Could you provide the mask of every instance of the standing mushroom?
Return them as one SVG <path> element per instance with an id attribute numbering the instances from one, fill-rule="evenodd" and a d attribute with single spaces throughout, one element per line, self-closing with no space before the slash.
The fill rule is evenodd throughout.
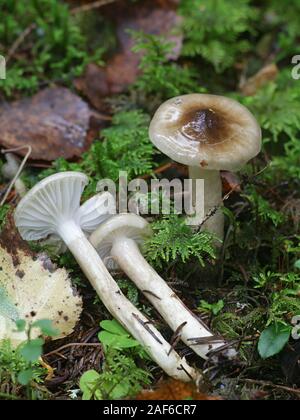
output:
<path id="1" fill-rule="evenodd" d="M 84 174 L 75 172 L 65 172 L 48 177 L 36 185 L 20 202 L 15 213 L 15 222 L 22 237 L 26 240 L 38 240 L 53 234 L 60 236 L 71 252 L 96 291 L 103 303 L 113 316 L 147 349 L 152 357 L 170 376 L 185 381 L 198 380 L 198 373 L 188 365 L 184 358 L 180 357 L 164 339 L 160 333 L 154 328 L 146 317 L 141 314 L 123 294 L 103 263 L 96 251 L 85 236 L 80 226 L 80 218 L 84 216 L 79 214 L 80 200 L 83 191 L 88 182 L 88 178 Z"/>
<path id="2" fill-rule="evenodd" d="M 249 110 L 235 100 L 221 96 L 205 94 L 188 94 L 171 99 L 162 104 L 156 112 L 151 122 L 149 131 L 150 139 L 159 150 L 177 162 L 188 165 L 190 177 L 193 181 L 193 206 L 195 206 L 195 180 L 204 179 L 204 204 L 205 216 L 218 209 L 203 225 L 204 229 L 216 234 L 222 240 L 224 235 L 224 218 L 222 210 L 218 207 L 222 206 L 222 185 L 220 175 L 220 170 L 237 171 L 261 151 L 261 130 L 256 120 Z M 203 221 L 196 218 L 192 224 L 199 226 Z"/>
<path id="3" fill-rule="evenodd" d="M 142 244 L 147 237 L 151 236 L 152 232 L 151 228 L 147 221 L 141 217 L 134 214 L 121 214 L 111 218 L 99 226 L 95 232 L 90 236 L 90 241 L 97 250 L 102 260 L 106 262 L 109 268 L 114 268 L 113 263 L 116 263 L 128 276 L 144 294 L 162 316 L 167 323 L 176 334 L 185 344 L 189 346 L 202 358 L 207 359 L 210 352 L 220 349 L 225 345 L 224 340 L 213 335 L 201 320 L 190 311 L 168 285 L 148 263 L 140 252 L 139 245 Z"/>

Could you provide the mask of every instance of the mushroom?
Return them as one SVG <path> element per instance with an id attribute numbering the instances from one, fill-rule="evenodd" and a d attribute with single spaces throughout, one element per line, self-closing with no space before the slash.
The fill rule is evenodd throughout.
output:
<path id="1" fill-rule="evenodd" d="M 18 244 L 14 245 L 13 256 L 1 243 L 0 250 L 0 264 L 1 268 L 0 281 L 0 340 L 9 339 L 14 348 L 28 339 L 25 332 L 17 332 L 15 322 L 20 319 L 26 321 L 27 326 L 39 320 L 49 319 L 59 334 L 52 339 L 56 340 L 65 337 L 72 333 L 80 317 L 82 309 L 82 299 L 72 287 L 70 277 L 65 269 L 58 269 L 45 254 L 34 254 L 28 249 L 19 249 Z M 41 334 L 39 329 L 33 327 L 30 338 L 36 338 Z"/>
<path id="2" fill-rule="evenodd" d="M 148 263 L 144 258 L 139 247 L 152 233 L 151 227 L 147 221 L 141 217 L 134 214 L 120 214 L 111 218 L 99 226 L 95 232 L 93 232 L 89 239 L 100 255 L 102 260 L 107 262 L 108 267 L 112 269 L 117 267 L 113 265 L 114 261 L 128 276 L 144 294 L 171 328 L 184 343 L 192 348 L 198 355 L 204 359 L 208 359 L 208 353 L 222 348 L 225 344 L 224 340 L 213 336 L 213 335 L 201 320 L 192 313 L 168 285 Z"/>
<path id="3" fill-rule="evenodd" d="M 222 202 L 222 185 L 220 175 L 220 170 L 237 171 L 261 151 L 261 130 L 256 120 L 249 110 L 235 100 L 221 96 L 205 94 L 190 94 L 173 98 L 162 104 L 156 112 L 151 122 L 149 130 L 150 139 L 159 150 L 174 160 L 189 167 L 189 175 L 192 180 L 192 202 L 194 208 L 196 203 L 196 179 L 204 179 L 204 208 L 206 216 L 211 215 L 208 220 L 196 217 L 191 224 L 200 227 L 203 222 L 203 229 L 216 234 L 218 238 L 223 239 L 224 233 L 224 216 L 221 208 Z"/>
<path id="4" fill-rule="evenodd" d="M 80 226 L 80 197 L 89 180 L 84 174 L 76 172 L 66 172 L 56 174 L 45 179 L 36 185 L 20 202 L 15 212 L 15 222 L 23 239 L 28 240 L 39 240 L 51 234 L 59 235 L 75 258 L 109 312 L 147 349 L 154 361 L 172 377 L 185 381 L 198 380 L 199 374 L 187 364 L 162 336 L 151 324 L 147 318 L 135 308 L 133 304 L 125 297 L 112 277 L 94 248 L 87 239 Z"/>
<path id="5" fill-rule="evenodd" d="M 116 213 L 116 203 L 113 195 L 108 192 L 103 192 L 98 194 L 97 194 L 83 203 L 78 210 L 78 216 L 79 224 L 82 230 L 86 236 L 92 232 L 102 223 L 112 215 Z M 59 235 L 53 234 L 46 239 L 42 241 L 42 245 L 49 245 L 54 248 L 54 251 L 59 254 L 67 251 L 67 247 Z"/>

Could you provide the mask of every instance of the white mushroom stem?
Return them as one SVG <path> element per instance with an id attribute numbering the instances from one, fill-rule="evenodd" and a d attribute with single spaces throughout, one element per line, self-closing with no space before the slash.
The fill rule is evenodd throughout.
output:
<path id="1" fill-rule="evenodd" d="M 208 217 L 202 227 L 202 230 L 206 230 L 216 235 L 219 239 L 223 240 L 224 234 L 224 215 L 221 208 L 222 204 L 222 183 L 220 175 L 220 171 L 203 169 L 199 167 L 189 166 L 189 176 L 192 181 L 192 204 L 195 209 L 196 203 L 196 179 L 204 179 L 204 218 Z M 201 225 L 205 219 L 192 218 L 194 227 L 197 227 Z"/>
<path id="2" fill-rule="evenodd" d="M 138 246 L 134 240 L 126 237 L 117 237 L 113 243 L 111 255 L 122 269 L 136 285 L 141 290 L 171 328 L 185 344 L 192 348 L 201 358 L 206 359 L 209 352 L 224 346 L 225 342 L 221 340 L 214 340 L 213 334 L 209 330 L 184 304 L 168 285 L 148 263 L 144 258 L 141 253 Z M 94 242 L 96 242 L 96 231 L 93 235 Z M 200 339 L 204 341 L 200 344 L 196 344 Z"/>
<path id="3" fill-rule="evenodd" d="M 68 247 L 99 296 L 103 303 L 109 311 L 132 335 L 137 340 L 144 346 L 154 360 L 169 376 L 186 382 L 192 380 L 198 380 L 199 373 L 189 366 L 184 358 L 181 358 L 178 354 L 155 328 L 143 314 L 137 310 L 123 294 L 103 263 L 101 259 L 80 228 L 73 220 L 59 224 L 57 232 L 61 237 Z"/>

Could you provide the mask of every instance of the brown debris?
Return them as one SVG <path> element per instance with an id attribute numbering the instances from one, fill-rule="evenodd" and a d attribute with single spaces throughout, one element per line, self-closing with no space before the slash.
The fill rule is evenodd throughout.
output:
<path id="1" fill-rule="evenodd" d="M 78 157 L 89 147 L 88 134 L 90 119 L 90 113 L 88 105 L 79 97 L 67 89 L 58 87 L 56 88 L 49 88 L 41 91 L 33 97 L 19 100 L 9 104 L 4 104 L 0 105 L 0 144 L 6 148 L 12 148 L 21 146 L 25 144 L 32 147 L 32 151 L 31 158 L 51 161 L 61 157 L 67 158 Z M 25 151 L 20 151 L 21 155 Z"/>
<path id="2" fill-rule="evenodd" d="M 276 79 L 279 71 L 276 64 L 272 63 L 265 66 L 255 74 L 255 75 L 244 81 L 240 85 L 240 90 L 244 95 L 249 96 L 255 95 L 256 92 L 267 83 Z"/>
<path id="3" fill-rule="evenodd" d="M 154 390 L 145 390 L 138 394 L 135 400 L 186 400 L 190 399 L 195 400 L 221 400 L 221 398 L 207 395 L 203 393 L 199 392 L 195 386 L 189 383 L 184 383 L 180 381 L 171 379 L 172 380 L 164 381 Z"/>
<path id="4" fill-rule="evenodd" d="M 26 255 L 33 257 L 34 256 L 33 252 L 29 249 L 28 244 L 21 237 L 15 225 L 13 215 L 12 211 L 6 216 L 6 222 L 0 234 L 0 246 L 8 252 L 11 256 L 15 268 L 20 264 L 19 257 L 19 251 L 21 251 Z"/>
<path id="5" fill-rule="evenodd" d="M 103 97 L 124 92 L 136 79 L 139 73 L 139 64 L 141 55 L 130 51 L 135 43 L 127 30 L 142 31 L 149 34 L 166 35 L 167 40 L 174 42 L 175 46 L 170 59 L 177 59 L 180 53 L 182 44 L 182 34 L 175 35 L 171 33 L 174 28 L 179 26 L 180 18 L 174 9 L 175 3 L 172 1 L 153 0 L 128 7 L 128 3 L 119 1 L 117 5 L 111 6 L 113 10 L 108 10 L 108 15 L 116 25 L 119 48 L 115 55 L 108 61 L 106 67 L 100 67 L 95 64 L 88 65 L 85 74 L 75 81 L 75 86 L 82 94 L 86 96 L 94 107 L 98 109 L 103 109 Z"/>

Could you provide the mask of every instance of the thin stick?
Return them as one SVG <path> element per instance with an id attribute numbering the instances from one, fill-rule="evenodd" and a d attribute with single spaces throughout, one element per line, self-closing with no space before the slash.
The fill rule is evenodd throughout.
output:
<path id="1" fill-rule="evenodd" d="M 15 152 L 21 150 L 25 148 L 29 150 L 23 159 L 23 160 L 16 174 L 12 180 L 0 204 L 0 208 L 4 204 L 15 183 L 19 177 L 26 163 L 32 152 L 32 147 L 28 145 L 24 146 L 23 146 L 11 149 L 3 150 L 1 150 L 1 153 L 5 154 L 6 153 L 10 153 Z"/>
<path id="2" fill-rule="evenodd" d="M 69 343 L 71 344 L 67 344 L 59 348 L 48 353 L 43 355 L 43 357 L 49 357 L 49 356 L 58 354 L 58 352 L 60 352 L 68 348 L 75 347 L 102 347 L 102 344 L 100 343 Z"/>
<path id="3" fill-rule="evenodd" d="M 119 0 L 98 0 L 98 1 L 88 4 L 71 9 L 71 14 L 76 14 L 90 11 L 91 10 L 102 7 L 104 6 L 115 2 Z"/>
<path id="4" fill-rule="evenodd" d="M 8 63 L 15 54 L 16 52 L 24 41 L 31 33 L 37 27 L 36 23 L 32 23 L 19 35 L 9 50 L 6 59 L 6 63 Z M 78 7 L 71 10 L 70 13 L 73 15 L 80 13 L 89 11 L 93 9 L 101 7 L 119 0 L 100 0 L 93 3 L 81 6 Z"/>
<path id="5" fill-rule="evenodd" d="M 300 396 L 300 389 L 296 389 L 280 385 L 274 384 L 271 382 L 257 380 L 247 379 L 241 380 L 246 383 L 260 385 L 264 387 L 269 387 L 282 390 L 288 392 L 293 393 L 299 396 Z"/>
<path id="6" fill-rule="evenodd" d="M 8 400 L 19 400 L 21 399 L 17 397 L 12 395 L 0 392 L 0 398 L 4 398 Z"/>
<path id="7" fill-rule="evenodd" d="M 148 327 L 149 322 L 145 322 L 141 319 L 140 319 L 138 315 L 134 313 L 132 313 L 133 316 L 145 329 L 159 344 L 163 344 L 160 340 L 154 333 L 150 328 L 149 325 Z"/>
<path id="8" fill-rule="evenodd" d="M 32 31 L 36 28 L 36 24 L 34 23 L 33 23 L 27 27 L 19 36 L 13 44 L 10 49 L 7 55 L 6 59 L 6 63 L 8 63 L 12 57 L 13 57 L 17 50 L 24 41 L 26 37 L 28 37 Z"/>

